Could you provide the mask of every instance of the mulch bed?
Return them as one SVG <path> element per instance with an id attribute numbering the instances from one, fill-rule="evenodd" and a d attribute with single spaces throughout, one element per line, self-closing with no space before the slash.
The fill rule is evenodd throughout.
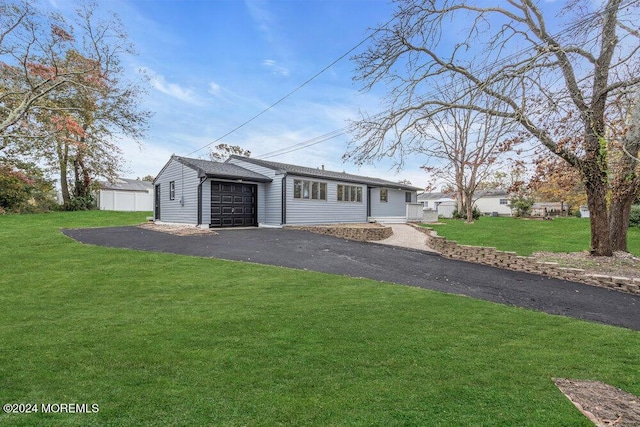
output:
<path id="1" fill-rule="evenodd" d="M 630 393 L 607 384 L 597 381 L 576 380 L 553 378 L 554 382 L 558 387 L 577 408 L 598 427 L 605 426 L 614 426 L 618 427 L 625 426 L 640 426 L 640 398 Z"/>

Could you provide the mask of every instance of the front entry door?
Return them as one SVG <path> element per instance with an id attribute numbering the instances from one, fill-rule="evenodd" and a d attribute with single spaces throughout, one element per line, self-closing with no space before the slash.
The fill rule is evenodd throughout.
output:
<path id="1" fill-rule="evenodd" d="M 154 219 L 159 221 L 160 219 L 160 206 L 161 194 L 160 190 L 161 188 L 160 184 L 156 184 L 158 185 L 155 185 L 155 192 L 154 197 L 155 201 L 154 218 Z"/>

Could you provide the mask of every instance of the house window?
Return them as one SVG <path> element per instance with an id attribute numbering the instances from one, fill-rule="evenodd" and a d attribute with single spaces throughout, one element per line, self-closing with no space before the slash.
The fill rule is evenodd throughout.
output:
<path id="1" fill-rule="evenodd" d="M 170 181 L 169 186 L 169 200 L 175 200 L 175 181 Z"/>
<path id="2" fill-rule="evenodd" d="M 500 199 L 499 202 L 500 205 L 508 205 L 508 199 Z"/>
<path id="3" fill-rule="evenodd" d="M 388 190 L 384 188 L 380 189 L 380 202 L 388 202 Z"/>
<path id="4" fill-rule="evenodd" d="M 410 192 L 405 192 L 405 202 L 407 203 L 411 203 L 412 201 L 412 193 Z"/>
<path id="5" fill-rule="evenodd" d="M 344 185 L 337 185 L 337 201 L 354 202 L 362 202 L 362 187 L 358 186 Z"/>
<path id="6" fill-rule="evenodd" d="M 297 199 L 326 200 L 327 184 L 323 182 L 310 181 L 306 180 L 294 180 L 294 198 Z"/>

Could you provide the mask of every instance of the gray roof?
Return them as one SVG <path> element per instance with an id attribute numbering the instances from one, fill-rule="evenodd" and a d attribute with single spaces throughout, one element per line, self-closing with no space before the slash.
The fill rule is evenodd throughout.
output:
<path id="1" fill-rule="evenodd" d="M 100 182 L 101 189 L 108 190 L 131 191 L 141 191 L 148 192 L 153 190 L 153 183 L 151 182 L 133 179 L 121 178 L 116 178 L 115 182 Z"/>
<path id="2" fill-rule="evenodd" d="M 300 176 L 329 179 L 362 184 L 374 187 L 386 187 L 404 190 L 417 191 L 422 189 L 413 186 L 385 180 L 381 179 L 338 172 L 283 163 L 244 157 L 233 154 L 230 158 L 237 159 L 267 168 Z"/>
<path id="3" fill-rule="evenodd" d="M 239 179 L 258 182 L 270 182 L 273 180 L 268 177 L 233 164 L 217 162 L 208 160 L 171 156 L 177 161 L 199 172 L 199 176 L 210 176 L 219 178 L 234 179 Z"/>
<path id="4" fill-rule="evenodd" d="M 474 193 L 474 198 L 477 199 L 483 197 L 508 197 L 509 193 L 503 189 L 493 189 L 491 190 L 479 190 Z M 437 200 L 443 198 L 455 198 L 455 194 L 451 193 L 435 192 L 426 192 L 418 195 L 418 201 Z"/>
<path id="5" fill-rule="evenodd" d="M 435 200 L 451 198 L 453 198 L 451 193 L 435 192 L 426 192 L 418 195 L 417 199 L 418 201 Z"/>

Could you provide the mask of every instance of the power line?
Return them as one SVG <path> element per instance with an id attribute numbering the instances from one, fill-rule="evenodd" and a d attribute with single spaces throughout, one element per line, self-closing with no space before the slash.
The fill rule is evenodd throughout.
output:
<path id="1" fill-rule="evenodd" d="M 315 79 L 361 46 L 371 38 L 378 32 L 392 22 L 394 18 L 392 18 L 380 28 L 377 29 L 357 44 L 342 55 L 291 91 L 263 110 L 249 119 L 234 128 L 213 141 L 187 154 L 189 156 L 216 143 L 250 123 L 270 110 L 310 83 Z"/>
<path id="2" fill-rule="evenodd" d="M 297 92 L 361 46 L 376 34 L 384 29 L 395 20 L 395 16 L 374 31 L 349 50 L 314 75 L 268 107 L 215 140 L 195 150 L 187 155 L 188 156 L 193 154 L 216 143 L 250 123 L 270 110 Z M 266 153 L 256 158 L 268 158 L 282 155 L 322 143 L 347 133 L 348 128 L 345 127 L 281 149 Z M 609 9 L 605 9 L 600 11 L 592 12 L 573 24 L 553 35 L 554 39 L 577 29 L 594 18 L 605 14 Z M 528 51 L 532 51 L 537 48 L 532 46 L 521 51 L 513 53 L 476 71 L 476 73 L 483 73 L 489 71 L 497 66 L 505 65 L 510 61 L 522 55 Z M 424 99 L 435 96 L 438 92 L 434 90 L 430 93 L 419 97 L 419 99 Z M 625 3 L 618 7 L 621 9 L 637 2 L 637 0 L 629 0 Z M 454 86 L 457 82 L 451 81 L 446 84 L 440 90 L 446 89 Z M 384 115 L 384 111 L 372 116 L 373 118 Z"/>
<path id="3" fill-rule="evenodd" d="M 316 145 L 347 133 L 347 127 L 338 129 L 323 135 L 304 141 L 300 143 L 277 150 L 263 154 L 255 158 L 264 159 L 274 157 L 286 154 Z"/>
<path id="4" fill-rule="evenodd" d="M 268 158 L 282 155 L 318 144 L 347 133 L 348 128 L 342 128 L 320 136 L 271 152 L 266 153 L 258 158 Z M 577 29 L 597 17 L 606 14 L 609 9 L 605 9 L 600 11 L 592 12 L 563 30 L 553 35 L 553 38 L 557 38 Z M 513 53 L 476 71 L 476 73 L 483 73 L 489 71 L 497 66 L 505 65 L 512 60 L 530 51 L 534 51 L 536 48 L 532 46 L 524 50 Z M 393 18 L 382 27 L 377 30 L 359 44 L 360 45 L 390 24 L 396 18 Z M 418 101 L 437 95 L 437 90 L 430 93 L 419 97 Z M 456 81 L 451 81 L 443 86 L 440 90 L 445 90 L 455 85 Z M 623 8 L 637 2 L 637 0 L 630 0 L 625 3 L 618 7 Z M 372 116 L 372 118 L 384 115 L 384 111 Z M 556 81 L 562 80 L 560 76 Z"/>

